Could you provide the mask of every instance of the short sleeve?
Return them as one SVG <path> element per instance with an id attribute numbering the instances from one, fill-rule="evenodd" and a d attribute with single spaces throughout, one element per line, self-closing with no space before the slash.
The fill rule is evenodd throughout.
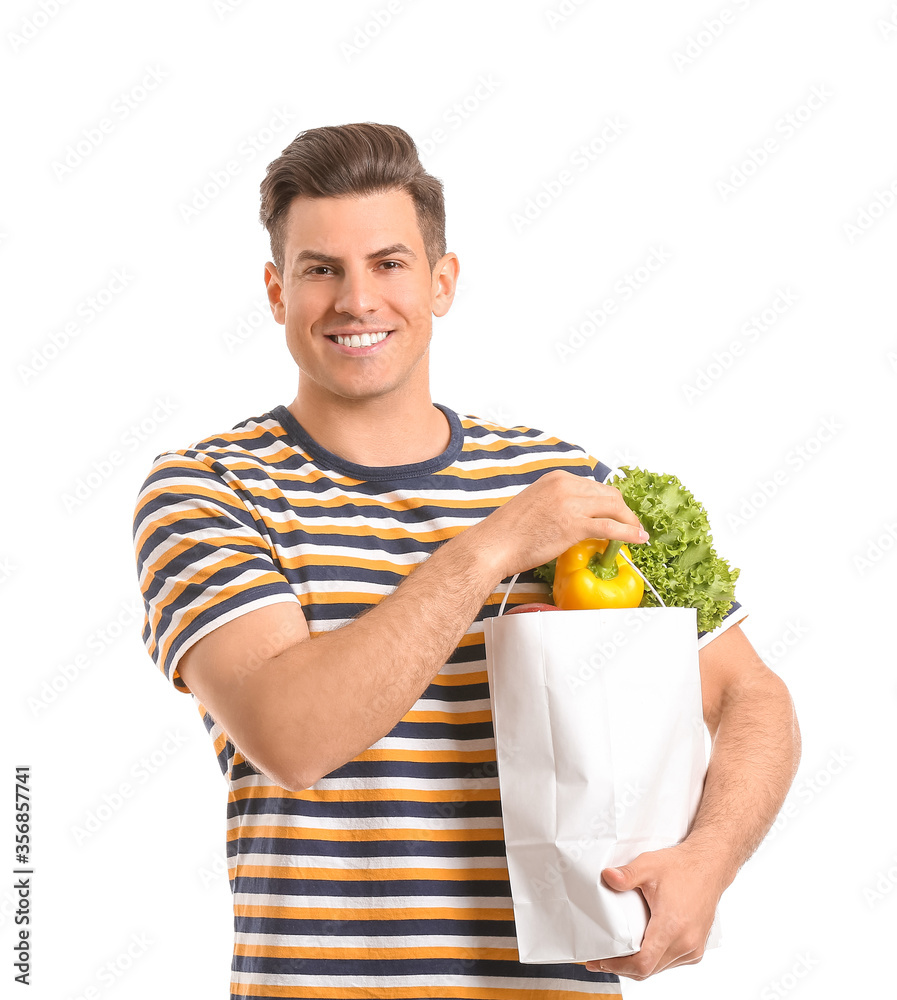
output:
<path id="1" fill-rule="evenodd" d="M 746 618 L 748 613 L 737 600 L 733 600 L 720 625 L 712 631 L 698 633 L 698 648 L 701 648 L 734 625 L 738 624 Z M 589 462 L 592 468 L 595 479 L 600 483 L 604 483 L 616 473 L 621 471 L 596 460 L 593 456 L 589 456 Z"/>
<path id="2" fill-rule="evenodd" d="M 737 600 L 733 600 L 720 625 L 711 631 L 698 633 L 698 648 L 699 650 L 734 625 L 738 624 L 744 620 L 747 616 L 748 612 Z"/>
<path id="3" fill-rule="evenodd" d="M 157 456 L 139 494 L 134 512 L 133 535 L 139 583 L 145 606 L 143 640 L 152 659 L 177 691 L 191 693 L 176 669 L 180 658 L 195 642 L 219 626 L 257 608 L 274 603 L 299 601 L 278 567 L 265 534 L 258 528 L 252 510 L 212 467 L 197 457 L 170 452 Z"/>
<path id="4" fill-rule="evenodd" d="M 589 462 L 592 469 L 594 478 L 600 483 L 605 483 L 616 470 L 591 456 L 589 456 Z"/>

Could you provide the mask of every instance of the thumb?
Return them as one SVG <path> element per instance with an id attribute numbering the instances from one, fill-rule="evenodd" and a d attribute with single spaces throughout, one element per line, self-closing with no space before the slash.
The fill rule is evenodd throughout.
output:
<path id="1" fill-rule="evenodd" d="M 606 868 L 602 870 L 602 877 L 608 886 L 614 890 L 621 891 L 636 888 L 644 879 L 644 874 L 635 860 L 633 863 L 613 868 Z"/>

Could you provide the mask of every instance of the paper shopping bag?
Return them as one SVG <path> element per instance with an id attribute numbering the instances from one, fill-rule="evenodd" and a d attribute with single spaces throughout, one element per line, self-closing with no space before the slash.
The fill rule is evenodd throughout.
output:
<path id="1" fill-rule="evenodd" d="M 614 892 L 601 880 L 601 870 L 630 862 L 641 852 L 677 845 L 687 834 L 699 803 L 707 766 L 697 645 L 696 611 L 692 608 L 665 607 L 603 610 L 551 611 L 505 615 L 489 619 L 484 624 L 487 665 L 507 859 L 520 962 L 525 963 L 581 962 L 631 954 L 639 951 L 649 915 L 640 891 Z M 716 920 L 707 947 L 719 943 Z"/>

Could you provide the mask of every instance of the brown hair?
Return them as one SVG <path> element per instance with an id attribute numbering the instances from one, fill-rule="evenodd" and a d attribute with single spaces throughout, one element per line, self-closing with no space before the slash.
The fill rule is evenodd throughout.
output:
<path id="1" fill-rule="evenodd" d="M 269 166 L 260 187 L 261 198 L 260 221 L 268 230 L 274 263 L 283 275 L 286 216 L 290 205 L 296 196 L 325 197 L 368 194 L 398 189 L 406 190 L 413 201 L 430 268 L 446 253 L 444 196 L 442 182 L 426 172 L 420 162 L 415 144 L 407 132 L 396 126 L 366 122 L 339 126 L 327 126 L 302 131 Z"/>

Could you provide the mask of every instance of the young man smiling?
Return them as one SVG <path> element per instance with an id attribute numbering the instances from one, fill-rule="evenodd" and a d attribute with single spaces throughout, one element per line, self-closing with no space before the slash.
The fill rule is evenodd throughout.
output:
<path id="1" fill-rule="evenodd" d="M 433 316 L 443 316 L 452 303 L 459 265 L 455 254 L 442 254 L 432 271 L 411 196 L 402 189 L 355 197 L 295 198 L 286 211 L 284 265 L 266 264 L 265 278 L 275 320 L 285 326 L 287 345 L 300 371 L 300 389 L 289 409 L 306 431 L 329 450 L 361 465 L 388 466 L 421 462 L 443 452 L 449 441 L 449 428 L 445 415 L 430 403 L 428 356 Z"/>
<path id="2" fill-rule="evenodd" d="M 299 372 L 296 398 L 187 448 L 158 455 L 136 503 L 134 530 L 148 650 L 177 691 L 193 693 L 228 785 L 228 849 L 235 918 L 231 997 L 560 998 L 619 996 L 619 975 L 640 979 L 672 966 L 700 961 L 718 899 L 770 827 L 796 771 L 800 740 L 788 691 L 759 658 L 736 623 L 745 616 L 736 601 L 722 627 L 700 639 L 704 713 L 714 746 L 701 807 L 689 837 L 677 847 L 642 854 L 603 876 L 613 889 L 640 888 L 652 911 L 644 942 L 637 955 L 590 964 L 522 965 L 517 961 L 483 649 L 483 619 L 496 613 L 508 578 L 521 574 L 510 600 L 519 604 L 545 594 L 530 571 L 581 539 L 598 536 L 638 544 L 646 535 L 617 490 L 602 483 L 611 470 L 578 447 L 534 429 L 501 427 L 431 402 L 428 367 L 432 320 L 451 308 L 459 262 L 445 247 L 442 185 L 423 171 L 409 136 L 397 127 L 369 123 L 304 131 L 269 166 L 262 188 L 262 219 L 270 232 L 273 260 L 264 267 L 268 298 Z"/>

